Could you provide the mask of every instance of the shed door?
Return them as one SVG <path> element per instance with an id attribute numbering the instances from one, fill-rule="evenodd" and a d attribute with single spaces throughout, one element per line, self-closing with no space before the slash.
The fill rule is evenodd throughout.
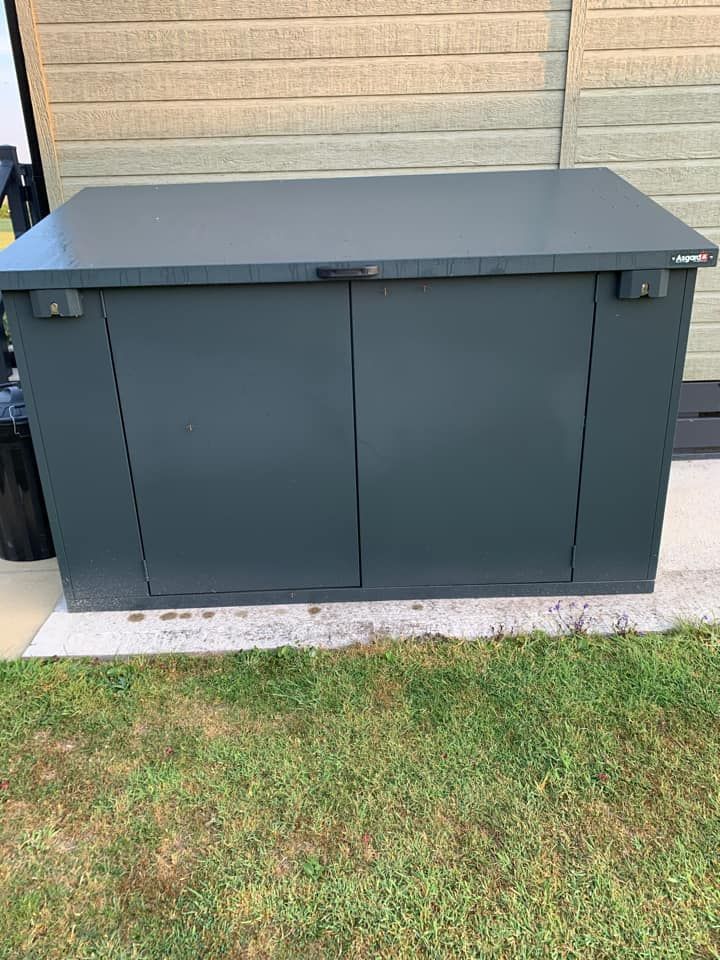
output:
<path id="1" fill-rule="evenodd" d="M 566 581 L 570 579 L 594 306 L 594 274 L 354 283 L 352 289 L 357 424 L 359 505 L 364 586 L 437 585 Z"/>
<path id="2" fill-rule="evenodd" d="M 152 595 L 163 595 L 359 585 L 349 299 L 348 285 L 275 285 L 131 289 L 106 291 L 108 323 Z"/>

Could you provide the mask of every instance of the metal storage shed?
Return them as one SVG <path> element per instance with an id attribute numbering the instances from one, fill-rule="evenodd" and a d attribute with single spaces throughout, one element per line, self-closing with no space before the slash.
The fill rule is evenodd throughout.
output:
<path id="1" fill-rule="evenodd" d="M 382 597 L 647 591 L 652 590 L 696 268 L 715 264 L 718 249 L 608 170 L 584 170 L 96 188 L 78 194 L 0 256 L 0 281 L 14 330 L 69 607 L 76 610 Z"/>

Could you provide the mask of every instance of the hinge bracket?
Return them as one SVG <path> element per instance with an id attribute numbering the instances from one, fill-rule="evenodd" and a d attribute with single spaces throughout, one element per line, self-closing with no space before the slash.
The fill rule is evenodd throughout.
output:
<path id="1" fill-rule="evenodd" d="M 667 296 L 669 281 L 669 270 L 665 269 L 647 270 L 634 270 L 621 271 L 620 275 L 617 295 L 619 299 L 662 298 Z"/>
<path id="2" fill-rule="evenodd" d="M 33 316 L 37 318 L 77 318 L 83 316 L 82 298 L 79 290 L 73 289 L 44 289 L 30 291 L 30 297 Z"/>
<path id="3" fill-rule="evenodd" d="M 576 544 L 571 545 L 571 551 L 570 564 L 573 571 L 575 567 L 576 555 Z"/>
<path id="4" fill-rule="evenodd" d="M 150 578 L 146 559 L 144 557 L 142 560 L 142 564 L 145 582 L 150 584 Z"/>

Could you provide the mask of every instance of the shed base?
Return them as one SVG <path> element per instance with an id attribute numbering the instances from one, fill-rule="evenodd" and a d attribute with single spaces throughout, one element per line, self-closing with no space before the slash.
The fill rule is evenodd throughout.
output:
<path id="1" fill-rule="evenodd" d="M 238 593 L 192 594 L 153 597 L 98 596 L 77 601 L 66 599 L 69 612 L 83 612 L 128 610 L 185 609 L 220 606 L 239 606 L 306 603 L 311 604 L 356 601 L 378 601 L 506 597 L 613 595 L 653 593 L 655 580 L 627 580 L 621 581 L 556 582 L 521 584 L 498 584 L 414 587 L 317 589 L 273 591 L 257 591 Z"/>

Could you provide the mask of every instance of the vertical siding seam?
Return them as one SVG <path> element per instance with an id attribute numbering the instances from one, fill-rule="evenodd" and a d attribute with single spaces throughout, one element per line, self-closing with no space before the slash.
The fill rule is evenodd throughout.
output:
<path id="1" fill-rule="evenodd" d="M 571 167 L 575 165 L 578 119 L 578 106 L 581 88 L 583 56 L 584 56 L 588 0 L 572 0 L 572 5 L 568 39 L 568 48 L 559 158 L 559 167 Z"/>

